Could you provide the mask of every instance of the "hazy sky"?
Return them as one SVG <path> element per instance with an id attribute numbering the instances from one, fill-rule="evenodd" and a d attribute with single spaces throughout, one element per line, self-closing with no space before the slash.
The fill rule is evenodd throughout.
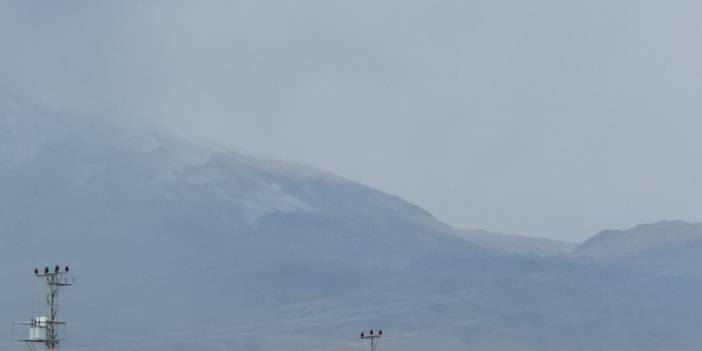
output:
<path id="1" fill-rule="evenodd" d="M 625 228 L 639 223 L 667 219 L 702 220 L 702 90 L 702 3 L 698 1 L 603 0 L 462 0 L 163 1 L 20 1 L 0 1 L 0 93 L 19 95 L 53 107 L 63 106 L 139 118 L 155 118 L 188 136 L 214 140 L 240 150 L 317 166 L 406 198 L 455 226 L 581 240 L 604 228 Z"/>

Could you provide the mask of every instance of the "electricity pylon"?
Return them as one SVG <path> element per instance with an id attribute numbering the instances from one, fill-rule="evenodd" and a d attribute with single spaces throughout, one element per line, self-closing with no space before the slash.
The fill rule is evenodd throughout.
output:
<path id="1" fill-rule="evenodd" d="M 46 266 L 42 271 L 36 268 L 33 270 L 36 277 L 44 281 L 47 287 L 46 300 L 48 308 L 48 316 L 33 317 L 29 323 L 17 323 L 21 325 L 28 326 L 29 337 L 18 340 L 26 343 L 31 351 L 36 351 L 39 345 L 43 344 L 48 351 L 58 350 L 61 339 L 59 332 L 59 326 L 65 326 L 66 323 L 58 320 L 58 299 L 59 293 L 62 287 L 70 286 L 74 284 L 69 278 L 69 267 L 62 268 L 57 265 L 53 270 Z"/>
<path id="2" fill-rule="evenodd" d="M 380 339 L 383 335 L 383 331 L 379 329 L 377 333 L 376 334 L 372 328 L 367 335 L 364 331 L 361 334 L 361 339 L 365 341 L 366 341 L 370 351 L 375 351 L 378 345 Z"/>

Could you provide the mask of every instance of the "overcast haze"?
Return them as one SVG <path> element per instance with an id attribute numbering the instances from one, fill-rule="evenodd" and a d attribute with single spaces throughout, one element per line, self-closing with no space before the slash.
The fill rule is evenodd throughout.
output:
<path id="1" fill-rule="evenodd" d="M 309 1 L 164 1 L 56 2 L 6 1 L 0 3 L 0 87 L 2 95 L 19 97 L 52 108 L 66 107 L 124 118 L 152 118 L 192 138 L 208 139 L 246 152 L 313 165 L 400 196 L 429 210 L 440 219 L 460 228 L 475 228 L 580 241 L 605 228 L 620 228 L 663 219 L 702 220 L 701 154 L 702 6 L 698 1 L 537 0 L 443 1 L 430 0 L 354 1 L 313 0 Z"/>

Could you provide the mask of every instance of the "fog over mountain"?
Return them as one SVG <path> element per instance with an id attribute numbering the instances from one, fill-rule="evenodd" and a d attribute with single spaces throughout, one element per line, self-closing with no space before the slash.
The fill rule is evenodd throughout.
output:
<path id="1" fill-rule="evenodd" d="M 42 288 L 30 271 L 39 265 L 69 264 L 78 281 L 64 292 L 60 315 L 71 323 L 64 350 L 277 350 L 283 348 L 304 348 L 310 350 L 362 350 L 358 332 L 370 328 L 384 328 L 383 350 L 662 350 L 695 350 L 702 346 L 698 328 L 702 319 L 702 304 L 698 299 L 702 283 L 694 249 L 701 235 L 698 224 L 670 222 L 641 226 L 625 232 L 604 232 L 582 245 L 473 230 L 460 230 L 440 222 L 424 209 L 395 196 L 324 171 L 302 165 L 258 158 L 217 147 L 187 141 L 155 125 L 135 126 L 68 109 L 53 110 L 11 97 L 0 105 L 0 256 L 6 288 L 0 303 L 0 326 L 42 314 Z M 8 332 L 2 339 L 5 349 L 19 349 Z"/>
<path id="2" fill-rule="evenodd" d="M 702 71 L 702 30 L 699 19 L 702 2 L 689 0 L 648 1 L 632 0 L 557 1 L 553 0 L 353 0 L 250 0 L 52 1 L 4 0 L 0 2 L 0 96 L 8 92 L 55 109 L 66 107 L 120 119 L 155 119 L 189 138 L 206 138 L 243 152 L 315 166 L 399 196 L 430 211 L 436 218 L 455 226 L 581 242 L 604 228 L 625 228 L 662 219 L 700 220 L 702 163 L 695 162 L 702 147 Z"/>

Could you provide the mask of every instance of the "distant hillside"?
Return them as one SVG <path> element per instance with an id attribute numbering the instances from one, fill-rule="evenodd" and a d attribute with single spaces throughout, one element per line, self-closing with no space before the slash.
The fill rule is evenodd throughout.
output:
<path id="1" fill-rule="evenodd" d="M 702 224 L 677 221 L 666 221 L 653 224 L 640 225 L 626 231 L 612 230 L 604 231 L 583 243 L 574 253 L 575 257 L 593 262 L 627 266 L 656 273 L 687 276 L 702 276 Z"/>

